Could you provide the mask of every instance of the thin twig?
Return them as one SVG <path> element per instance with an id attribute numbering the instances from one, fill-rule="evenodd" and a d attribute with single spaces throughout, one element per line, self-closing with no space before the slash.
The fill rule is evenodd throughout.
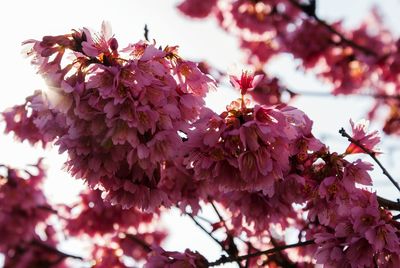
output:
<path id="1" fill-rule="evenodd" d="M 339 131 L 340 134 L 344 137 L 345 137 L 351 142 L 356 145 L 360 148 L 366 153 L 378 164 L 381 169 L 383 173 L 391 182 L 396 188 L 400 193 L 400 188 L 398 183 L 395 180 L 390 174 L 376 157 L 376 153 L 372 152 L 366 148 L 358 141 L 352 138 L 344 129 L 345 128 L 341 128 Z"/>
<path id="2" fill-rule="evenodd" d="M 202 216 L 196 215 L 197 218 L 211 225 L 214 223 L 210 220 Z"/>
<path id="3" fill-rule="evenodd" d="M 285 88 L 286 91 L 295 96 L 297 95 L 302 96 L 322 97 L 331 97 L 342 96 L 349 97 L 346 95 L 334 95 L 330 92 L 326 92 L 306 91 L 294 91 L 286 89 Z M 395 99 L 400 100 L 400 95 L 393 95 L 379 94 L 359 93 L 352 93 L 351 96 L 360 97 L 367 97 L 386 100 L 387 99 Z"/>
<path id="4" fill-rule="evenodd" d="M 331 25 L 317 16 L 315 12 L 309 12 L 308 5 L 301 4 L 301 3 L 296 0 L 289 0 L 289 2 L 307 15 L 312 18 L 317 22 L 324 27 L 329 31 L 334 34 L 338 36 L 342 42 L 350 46 L 363 52 L 367 55 L 378 56 L 378 54 L 374 51 L 364 46 L 360 45 L 354 41 L 348 38 L 343 34 L 337 30 Z"/>
<path id="5" fill-rule="evenodd" d="M 247 245 L 248 249 L 247 250 L 247 255 L 250 254 L 252 246 L 250 242 L 248 242 Z M 246 259 L 245 266 L 245 268 L 249 268 L 250 262 L 250 258 L 248 259 Z"/>
<path id="6" fill-rule="evenodd" d="M 139 238 L 135 235 L 127 233 L 125 233 L 126 237 L 129 239 L 130 239 L 141 246 L 146 252 L 151 252 L 152 250 L 150 245 L 141 239 Z"/>
<path id="7" fill-rule="evenodd" d="M 230 234 L 230 230 L 227 226 L 226 223 L 221 214 L 213 202 L 210 199 L 211 206 L 212 204 L 213 209 L 217 215 L 220 221 L 223 225 L 226 231 L 227 239 L 229 241 L 229 245 L 227 251 L 230 256 L 237 256 L 239 251 L 238 250 L 237 246 L 234 241 L 234 237 Z M 242 267 L 242 265 L 238 261 L 239 267 Z"/>
<path id="8" fill-rule="evenodd" d="M 212 205 L 213 209 L 217 215 L 220 221 L 220 223 L 221 221 L 223 225 L 227 232 L 229 232 L 229 230 L 227 226 L 225 221 L 219 212 L 215 205 L 211 200 L 210 203 Z"/>
<path id="9" fill-rule="evenodd" d="M 60 256 L 64 258 L 72 258 L 76 259 L 83 260 L 83 257 L 70 254 L 63 252 L 47 244 L 42 241 L 35 239 L 30 242 L 34 245 L 35 245 L 39 246 Z"/>
<path id="10" fill-rule="evenodd" d="M 200 224 L 195 218 L 192 214 L 186 212 L 185 214 L 189 216 L 196 225 L 202 230 L 213 240 L 220 246 L 222 250 L 226 252 L 229 256 L 229 258 L 234 258 L 237 256 L 231 256 L 230 252 L 226 249 L 224 244 L 216 238 Z M 240 263 L 240 261 L 236 261 L 241 268 L 242 266 Z M 234 260 L 231 262 L 235 261 L 236 260 Z"/>
<path id="11" fill-rule="evenodd" d="M 214 262 L 209 263 L 209 266 L 215 266 L 230 262 L 246 260 L 247 259 L 260 256 L 262 255 L 266 255 L 284 250 L 286 249 L 298 247 L 309 245 L 314 243 L 314 240 L 307 240 L 307 241 L 295 243 L 296 244 L 292 244 L 276 247 L 263 251 L 261 251 L 245 255 L 239 256 L 235 258 L 234 258 L 223 256 L 221 258 Z"/>
<path id="12" fill-rule="evenodd" d="M 225 248 L 222 242 L 220 241 L 216 238 L 208 231 L 195 219 L 193 215 L 189 213 L 185 213 L 186 215 L 190 217 L 195 224 L 201 229 L 212 239 L 224 250 L 225 250 Z"/>
<path id="13" fill-rule="evenodd" d="M 285 255 L 282 251 L 278 251 L 280 252 L 277 252 L 275 260 L 277 263 L 283 267 L 290 268 L 296 267 L 290 260 L 287 255 Z M 275 248 L 279 246 L 278 242 L 273 238 L 271 234 L 270 235 L 271 243 Z"/>
<path id="14" fill-rule="evenodd" d="M 149 30 L 147 24 L 145 24 L 144 29 L 144 36 L 145 40 L 149 42 L 149 36 L 148 38 L 149 32 Z"/>

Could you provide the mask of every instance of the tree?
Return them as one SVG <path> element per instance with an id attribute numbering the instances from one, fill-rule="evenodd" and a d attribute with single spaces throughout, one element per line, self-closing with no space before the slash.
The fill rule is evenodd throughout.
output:
<path id="1" fill-rule="evenodd" d="M 72 206 L 51 204 L 43 193 L 42 184 L 46 174 L 42 158 L 34 166 L 21 170 L 4 165 L 0 185 L 0 251 L 5 257 L 5 267 L 71 267 L 84 265 L 92 267 L 127 267 L 144 263 L 146 267 L 210 267 L 231 263 L 239 267 L 312 267 L 321 263 L 328 267 L 399 267 L 400 261 L 399 203 L 377 194 L 370 175 L 373 164 L 359 158 L 360 153 L 369 156 L 396 190 L 400 191 L 398 183 L 380 161 L 377 146 L 381 140 L 377 131 L 368 132 L 367 121 L 351 122 L 351 133 L 342 128 L 339 132 L 349 142 L 344 152 L 335 152 L 313 134 L 313 122 L 304 112 L 290 105 L 301 92 L 289 89 L 279 79 L 268 74 L 264 68 L 275 56 L 286 53 L 299 60 L 302 68 L 313 71 L 333 85 L 333 95 L 356 94 L 375 99 L 375 103 L 368 114 L 370 120 L 377 120 L 377 109 L 390 110 L 382 129 L 387 135 L 399 135 L 399 108 L 397 64 L 399 46 L 394 36 L 383 25 L 377 11 L 373 10 L 370 21 L 353 30 L 346 29 L 340 22 L 329 23 L 317 16 L 317 1 L 277 0 L 246 0 L 226 1 L 185 0 L 177 7 L 182 13 L 197 20 L 215 16 L 223 30 L 238 37 L 252 67 L 235 74 L 228 74 L 204 62 L 193 62 L 180 55 L 178 48 L 150 40 L 149 29 L 145 26 L 144 39 L 122 48 L 107 22 L 102 24 L 101 31 L 96 33 L 86 28 L 74 30 L 69 33 L 24 42 L 26 54 L 46 82 L 48 89 L 35 91 L 23 104 L 14 106 L 2 112 L 6 133 L 13 133 L 16 139 L 46 148 L 52 144 L 68 156 L 65 166 L 71 176 L 85 181 L 88 188 L 80 193 L 80 199 Z M 161 216 L 175 206 L 221 247 L 221 258 L 211 261 L 198 252 L 188 249 L 183 252 L 168 251 L 160 247 L 168 232 L 157 226 Z M 217 113 L 206 107 L 204 99 L 209 91 L 218 90 L 228 81 L 240 97 L 228 103 L 224 112 Z M 60 234 L 85 240 L 91 250 L 87 257 L 69 254 L 59 249 Z M 199 213 L 206 207 L 211 208 L 219 220 L 211 221 Z M 298 237 L 292 244 L 285 238 L 285 231 Z"/>

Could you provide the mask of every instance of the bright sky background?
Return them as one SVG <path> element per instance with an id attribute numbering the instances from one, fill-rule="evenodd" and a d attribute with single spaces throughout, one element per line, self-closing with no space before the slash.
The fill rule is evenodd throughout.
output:
<path id="1" fill-rule="evenodd" d="M 121 47 L 143 38 L 143 28 L 146 23 L 150 30 L 150 39 L 156 39 L 159 45 L 179 45 L 181 56 L 192 59 L 205 59 L 220 69 L 229 70 L 232 66 L 240 64 L 243 58 L 237 49 L 237 41 L 219 29 L 214 20 L 198 21 L 189 20 L 180 15 L 174 7 L 178 1 L 163 0 L 99 1 L 29 1 L 0 1 L 0 25 L 2 26 L 0 47 L 1 55 L 0 74 L 2 88 L 0 92 L 0 111 L 15 104 L 19 104 L 36 89 L 43 87 L 41 79 L 21 54 L 21 42 L 31 38 L 38 39 L 45 35 L 64 34 L 75 28 L 88 27 L 99 31 L 102 20 L 109 20 Z M 293 105 L 305 111 L 315 123 L 314 131 L 319 138 L 324 138 L 333 150 L 343 151 L 346 146 L 337 131 L 343 126 L 349 129 L 349 118 L 356 120 L 362 118 L 371 102 L 365 98 L 343 97 L 335 99 L 329 98 L 305 97 L 297 100 Z M 46 152 L 38 148 L 32 148 L 26 144 L 15 143 L 12 137 L 0 135 L 0 163 L 21 167 L 36 162 L 37 156 L 46 156 L 49 169 L 49 179 L 46 190 L 49 197 L 56 202 L 66 202 L 79 188 L 80 183 L 72 179 L 65 173 L 60 171 L 67 156 L 58 156 L 56 149 Z M 323 18 L 334 19 L 342 18 L 348 26 L 357 24 L 366 14 L 372 4 L 378 4 L 382 9 L 386 23 L 398 34 L 400 22 L 400 0 L 387 0 L 383 1 L 373 0 L 319 0 L 318 14 Z M 165 225 L 171 229 L 171 237 L 164 246 L 170 250 L 183 250 L 188 247 L 200 251 L 212 261 L 220 256 L 220 249 L 187 219 L 180 217 L 175 212 L 165 218 Z M 284 57 L 268 66 L 269 73 L 279 75 L 291 89 L 306 91 L 327 91 L 329 87 L 315 80 L 312 74 L 305 75 L 296 69 L 291 57 Z M 400 144 L 397 139 L 391 138 L 380 147 L 386 154 L 380 157 L 395 177 L 400 178 L 400 169 L 395 167 L 394 159 L 399 159 Z M 208 98 L 208 105 L 220 112 L 235 96 L 228 90 L 223 88 Z M 394 198 L 394 192 L 378 169 L 374 178 L 377 191 L 381 195 Z M 79 253 L 79 249 L 71 242 L 64 247 L 66 251 Z"/>

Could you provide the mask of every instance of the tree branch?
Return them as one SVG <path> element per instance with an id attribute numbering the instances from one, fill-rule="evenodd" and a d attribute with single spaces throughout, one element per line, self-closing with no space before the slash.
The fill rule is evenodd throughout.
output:
<path id="1" fill-rule="evenodd" d="M 229 258 L 236 258 L 236 256 L 232 256 L 230 252 L 226 249 L 223 243 L 216 238 L 209 232 L 196 220 L 192 214 L 185 212 L 185 214 L 189 216 L 196 225 L 202 230 L 213 240 L 220 246 L 222 250 L 226 252 L 229 256 Z M 233 261 L 231 262 L 236 261 L 239 266 L 239 267 L 243 267 L 242 266 L 240 262 L 240 261 L 233 260 Z M 227 256 L 226 258 L 228 258 Z"/>
<path id="2" fill-rule="evenodd" d="M 228 242 L 229 242 L 228 247 L 226 250 L 229 255 L 231 256 L 235 256 L 237 257 L 239 251 L 238 250 L 237 246 L 234 241 L 234 237 L 230 234 L 230 230 L 227 226 L 225 221 L 218 210 L 214 203 L 213 203 L 211 199 L 210 202 L 212 206 L 220 221 L 223 225 L 226 231 L 227 238 Z M 239 261 L 239 267 L 242 267 Z"/>
<path id="3" fill-rule="evenodd" d="M 144 37 L 146 41 L 149 41 L 149 36 L 148 38 L 149 32 L 147 24 L 145 24 L 144 29 Z"/>
<path id="4" fill-rule="evenodd" d="M 60 256 L 60 257 L 67 258 L 71 258 L 78 259 L 83 261 L 84 260 L 83 257 L 69 254 L 61 251 L 56 248 L 53 247 L 47 244 L 42 241 L 35 239 L 31 241 L 32 244 L 43 248 Z"/>
<path id="5" fill-rule="evenodd" d="M 377 196 L 377 198 L 379 205 L 389 210 L 391 210 L 400 211 L 400 204 L 399 202 L 395 202 L 384 198 L 383 197 Z"/>
<path id="6" fill-rule="evenodd" d="M 375 153 L 370 151 L 358 141 L 352 138 L 344 129 L 345 128 L 341 128 L 339 131 L 339 132 L 342 136 L 347 138 L 351 143 L 353 143 L 363 150 L 366 153 L 378 164 L 381 169 L 383 173 L 391 182 L 396 188 L 400 193 L 400 189 L 399 185 L 390 174 L 376 157 L 376 155 Z"/>
<path id="7" fill-rule="evenodd" d="M 295 243 L 296 244 L 292 244 L 276 247 L 263 251 L 261 251 L 245 255 L 244 255 L 234 258 L 223 256 L 221 258 L 214 262 L 209 263 L 210 267 L 219 265 L 230 262 L 236 261 L 236 262 L 263 255 L 267 255 L 273 253 L 281 251 L 286 249 L 298 247 L 309 245 L 314 243 L 314 240 L 307 240 L 307 241 Z"/>
<path id="8" fill-rule="evenodd" d="M 126 238 L 130 239 L 141 246 L 146 252 L 150 252 L 152 251 L 151 246 L 141 239 L 139 238 L 135 235 L 127 233 L 125 233 L 126 237 Z"/>
<path id="9" fill-rule="evenodd" d="M 297 8 L 302 11 L 308 16 L 312 18 L 321 25 L 327 29 L 327 30 L 336 35 L 340 38 L 341 42 L 346 44 L 358 50 L 364 52 L 366 55 L 377 56 L 379 55 L 374 51 L 364 46 L 360 45 L 352 40 L 348 38 L 343 34 L 335 29 L 335 28 L 325 21 L 321 19 L 317 16 L 315 12 L 310 12 L 309 9 L 309 5 L 305 5 L 300 3 L 296 0 L 289 0 L 290 3 Z"/>

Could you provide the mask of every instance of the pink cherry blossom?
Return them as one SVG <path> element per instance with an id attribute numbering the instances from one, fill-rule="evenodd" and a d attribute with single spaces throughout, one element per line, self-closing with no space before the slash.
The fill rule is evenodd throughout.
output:
<path id="1" fill-rule="evenodd" d="M 374 147 L 380 142 L 380 138 L 378 135 L 378 131 L 375 131 L 371 133 L 368 133 L 368 128 L 369 122 L 364 120 L 360 121 L 355 124 L 351 119 L 350 123 L 352 127 L 352 138 L 358 142 L 366 149 L 370 152 L 373 153 L 378 153 L 378 149 Z M 365 151 L 353 143 L 351 143 L 346 150 L 346 154 L 365 153 Z"/>
<path id="2" fill-rule="evenodd" d="M 241 94 L 244 95 L 249 91 L 253 90 L 256 87 L 263 77 L 263 75 L 254 75 L 247 71 L 242 71 L 240 78 L 235 76 L 230 76 L 230 81 L 233 86 L 237 89 L 240 90 Z"/>

